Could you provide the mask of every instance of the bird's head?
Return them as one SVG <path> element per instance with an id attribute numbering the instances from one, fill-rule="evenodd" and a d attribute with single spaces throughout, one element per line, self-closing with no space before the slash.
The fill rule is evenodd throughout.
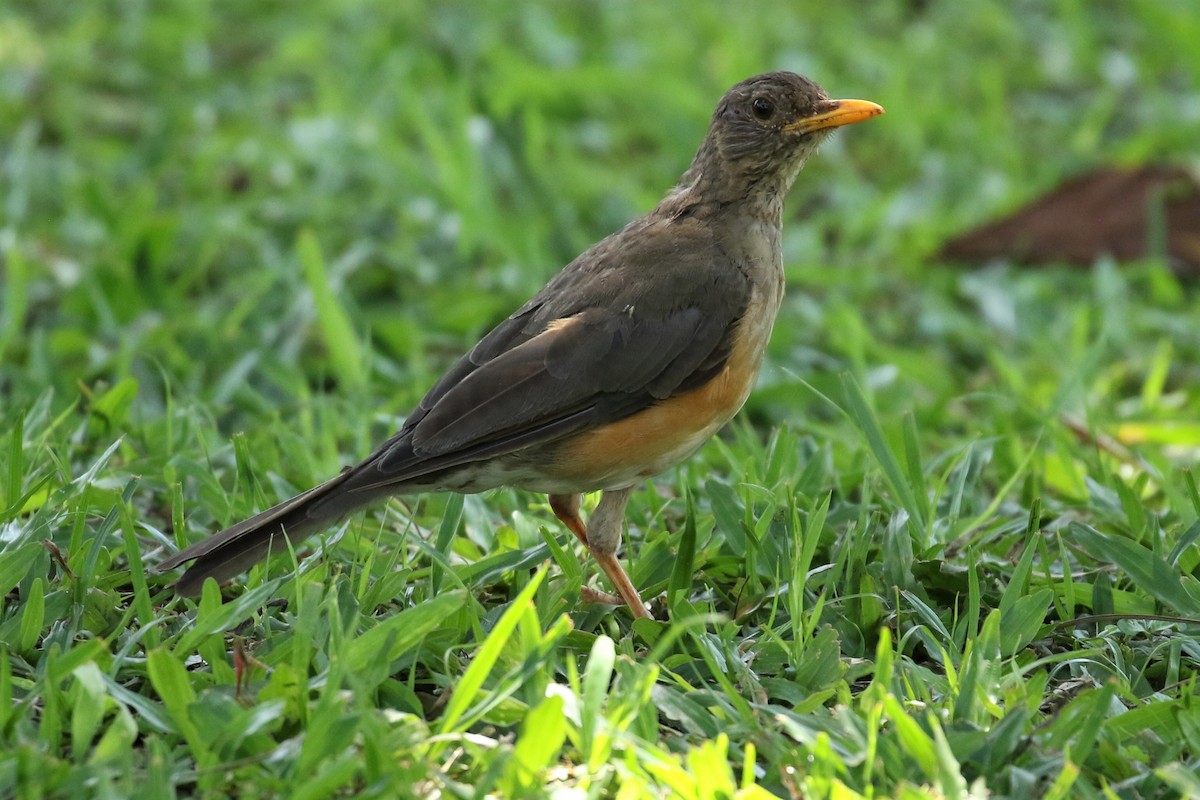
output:
<path id="1" fill-rule="evenodd" d="M 851 99 L 833 100 L 815 82 L 791 72 L 775 72 L 752 77 L 733 86 L 717 104 L 707 136 L 689 173 L 707 173 L 705 177 L 725 183 L 730 189 L 746 189 L 765 182 L 781 194 L 785 193 L 808 157 L 824 139 L 838 127 L 862 121 L 883 113 L 883 108 L 873 102 Z"/>

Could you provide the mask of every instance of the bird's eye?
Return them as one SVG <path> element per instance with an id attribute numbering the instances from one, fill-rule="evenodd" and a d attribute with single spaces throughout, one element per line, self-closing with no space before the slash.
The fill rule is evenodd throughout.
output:
<path id="1" fill-rule="evenodd" d="M 763 121 L 770 119 L 774 112 L 774 105 L 769 99 L 762 97 L 754 99 L 751 104 L 753 113 L 756 118 Z"/>

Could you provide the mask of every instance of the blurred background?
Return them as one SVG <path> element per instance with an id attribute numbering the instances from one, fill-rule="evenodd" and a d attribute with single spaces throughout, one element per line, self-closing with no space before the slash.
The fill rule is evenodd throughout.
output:
<path id="1" fill-rule="evenodd" d="M 964 795 L 976 777 L 1009 796 L 1195 796 L 1197 639 L 1183 623 L 1200 617 L 1200 496 L 1191 470 L 1200 459 L 1200 301 L 1151 223 L 1141 257 L 1019 264 L 1000 254 L 962 265 L 940 255 L 948 239 L 1013 211 L 1093 169 L 1200 166 L 1200 20 L 1196 0 L 894 0 L 764 3 L 89 0 L 0 2 L 0 654 L 0 688 L 15 699 L 0 732 L 0 795 L 245 794 L 412 793 L 446 780 L 540 791 L 544 779 L 601 795 L 631 775 L 664 796 L 666 763 L 703 798 L 735 795 L 735 771 L 783 796 L 823 796 L 841 781 L 864 796 Z M 740 418 L 691 461 L 634 493 L 624 556 L 643 596 L 669 600 L 679 642 L 642 659 L 648 628 L 622 633 L 625 612 L 575 601 L 595 569 L 576 560 L 541 496 L 506 489 L 472 497 L 429 495 L 380 506 L 303 545 L 299 578 L 281 560 L 198 607 L 161 603 L 168 578 L 150 569 L 166 553 L 326 478 L 374 448 L 453 360 L 587 246 L 654 206 L 690 163 L 718 98 L 737 80 L 778 68 L 802 72 L 836 96 L 876 100 L 888 114 L 836 134 L 802 172 L 785 206 L 787 294 L 758 387 Z M 513 756 L 516 720 L 532 707 L 546 727 L 520 730 L 556 777 Z M 495 667 L 480 717 L 465 716 L 486 634 Z M 1171 191 L 1155 189 L 1121 213 L 1160 222 Z M 577 686 L 582 654 L 583 669 L 583 725 L 546 688 Z M 532 614 L 521 595 L 535 566 L 553 562 Z M 472 738 L 428 737 L 446 713 Z"/>
<path id="2" fill-rule="evenodd" d="M 839 134 L 808 166 L 787 203 L 784 244 L 790 291 L 752 415 L 760 423 L 826 412 L 801 393 L 800 378 L 820 388 L 845 369 L 857 374 L 886 410 L 915 409 L 928 428 L 963 431 L 974 417 L 956 401 L 980 389 L 1000 391 L 1035 419 L 1098 404 L 1120 417 L 1114 386 L 1139 394 L 1143 369 L 1169 345 L 1170 383 L 1195 379 L 1194 299 L 1161 262 L 1081 273 L 1052 269 L 1028 278 L 1005 266 L 973 273 L 932 258 L 946 237 L 1003 213 L 1087 167 L 1167 162 L 1195 166 L 1200 117 L 1200 17 L 1190 1 L 1088 4 L 1077 0 L 724 3 L 509 3 L 113 1 L 63 4 L 10 0 L 0 11 L 0 241 L 3 260 L 0 397 L 6 405 L 96 403 L 108 421 L 159 416 L 175 397 L 199 405 L 225 435 L 260 418 L 309 407 L 313 394 L 338 397 L 339 413 L 379 409 L 378 430 L 388 429 L 454 357 L 582 249 L 653 206 L 686 167 L 725 88 L 748 75 L 781 68 L 806 73 L 836 97 L 865 97 L 886 106 L 887 116 Z M 1128 315 L 1132 303 L 1163 312 Z"/>

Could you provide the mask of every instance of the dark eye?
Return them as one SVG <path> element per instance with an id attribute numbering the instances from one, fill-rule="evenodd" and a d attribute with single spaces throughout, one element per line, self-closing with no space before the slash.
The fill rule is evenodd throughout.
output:
<path id="1" fill-rule="evenodd" d="M 762 97 L 754 99 L 751 104 L 753 113 L 756 118 L 763 121 L 770 119 L 774 112 L 775 108 L 773 103 L 769 99 Z"/>

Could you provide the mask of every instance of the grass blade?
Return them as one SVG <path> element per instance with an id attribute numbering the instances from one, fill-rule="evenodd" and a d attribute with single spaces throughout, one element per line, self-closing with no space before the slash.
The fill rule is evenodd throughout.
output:
<path id="1" fill-rule="evenodd" d="M 453 694 L 447 705 L 440 727 L 440 733 L 445 734 L 454 730 L 473 702 L 517 626 L 522 614 L 536 613 L 531 600 L 546 575 L 546 568 L 541 568 L 506 610 L 481 645 L 471 663 L 456 686 Z"/>
<path id="2" fill-rule="evenodd" d="M 1078 522 L 1072 522 L 1068 530 L 1081 548 L 1095 558 L 1113 564 L 1139 588 L 1155 598 L 1180 615 L 1190 617 L 1200 616 L 1200 599 L 1187 591 L 1181 574 L 1170 566 L 1166 560 L 1144 547 L 1126 538 L 1103 534 L 1091 527 Z"/>
<path id="3" fill-rule="evenodd" d="M 841 378 L 847 405 L 847 413 L 863 435 L 882 470 L 885 478 L 902 506 L 908 512 L 913 528 L 923 546 L 926 536 L 926 515 L 924 511 L 925 503 L 917 500 L 915 493 L 887 442 L 877 419 L 859 385 L 851 374 L 845 372 Z M 923 492 L 923 485 L 917 488 Z"/>
<path id="4" fill-rule="evenodd" d="M 297 245 L 297 254 L 302 266 L 316 309 L 322 339 L 329 351 L 331 364 L 340 381 L 350 390 L 361 389 L 367 382 L 367 362 L 348 313 L 331 287 L 323 256 L 315 235 L 308 230 L 301 232 Z"/>

